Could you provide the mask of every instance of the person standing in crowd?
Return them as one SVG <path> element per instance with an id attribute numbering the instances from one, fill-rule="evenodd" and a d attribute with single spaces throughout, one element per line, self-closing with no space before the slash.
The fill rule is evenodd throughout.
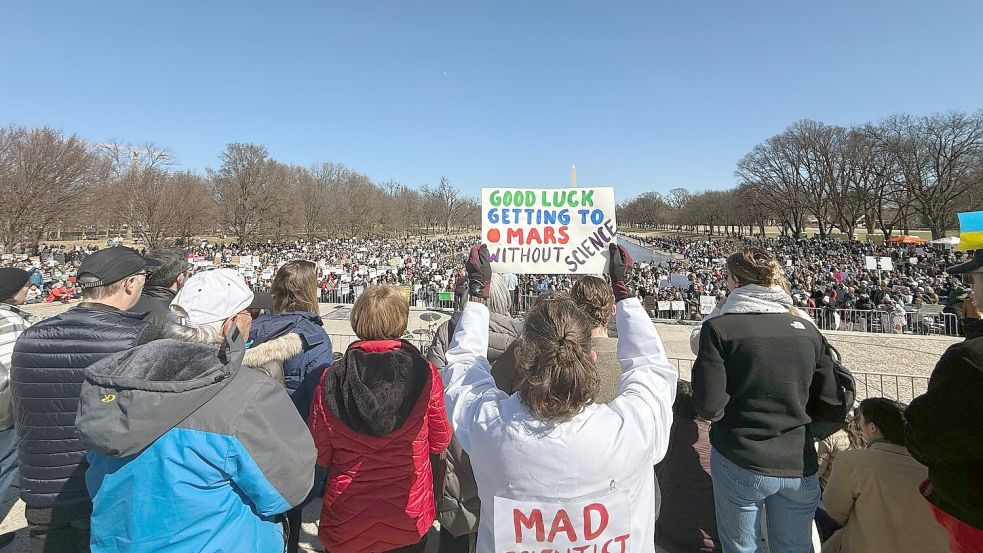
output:
<path id="1" fill-rule="evenodd" d="M 192 276 L 171 304 L 179 315 L 178 324 L 168 326 L 168 335 L 179 338 L 160 340 L 105 358 L 87 369 L 76 424 L 90 464 L 85 476 L 93 503 L 91 550 L 108 553 L 181 553 L 193 551 L 226 551 L 263 553 L 283 550 L 285 537 L 276 516 L 303 502 L 312 487 L 316 454 L 312 438 L 281 384 L 259 372 L 242 367 L 249 363 L 243 344 L 252 320 L 247 310 L 254 297 L 237 271 L 217 269 Z"/>
<path id="2" fill-rule="evenodd" d="M 435 367 L 410 343 L 399 339 L 406 330 L 409 310 L 405 294 L 395 287 L 372 286 L 360 295 L 351 309 L 351 326 L 360 340 L 350 345 L 344 356 L 325 372 L 315 394 L 309 424 L 317 446 L 319 465 L 328 469 L 328 478 L 319 525 L 320 544 L 333 553 L 362 553 L 398 550 L 402 553 L 424 551 L 435 516 L 435 500 L 430 455 L 445 451 L 453 435 L 445 410 L 443 385 Z"/>
<path id="3" fill-rule="evenodd" d="M 929 507 L 919 496 L 918 486 L 927 476 L 927 468 L 912 458 L 905 445 L 903 406 L 895 401 L 884 398 L 869 398 L 862 401 L 856 411 L 857 423 L 869 445 L 867 449 L 846 451 L 839 454 L 822 497 L 827 514 L 843 528 L 834 533 L 822 546 L 823 553 L 874 553 L 888 551 L 895 553 L 944 553 L 947 549 L 947 534 L 934 519 Z"/>
<path id="4" fill-rule="evenodd" d="M 97 360 L 158 338 L 158 333 L 143 316 L 129 311 L 139 300 L 147 273 L 160 266 L 156 260 L 144 258 L 130 248 L 111 247 L 87 255 L 79 268 L 78 279 L 83 292 L 83 301 L 69 310 L 31 326 L 17 340 L 11 362 L 10 378 L 14 401 L 15 423 L 19 438 L 19 463 L 21 475 L 21 498 L 26 505 L 25 516 L 29 526 L 33 550 L 48 552 L 88 551 L 91 504 L 84 480 L 86 466 L 85 447 L 80 441 L 74 425 L 85 369 Z"/>
<path id="5" fill-rule="evenodd" d="M 677 385 L 676 397 L 673 406 L 673 419 L 668 448 L 665 458 L 656 468 L 658 481 L 662 492 L 662 514 L 657 521 L 656 542 L 658 553 L 717 553 L 721 551 L 717 533 L 714 505 L 713 485 L 710 472 L 711 445 L 709 435 L 710 423 L 697 414 L 694 403 L 692 385 L 688 382 L 680 380 Z"/>
<path id="6" fill-rule="evenodd" d="M 444 491 L 439 507 L 440 536 L 439 553 L 466 553 L 475 551 L 480 503 L 470 459 L 456 439 L 452 439 L 447 451 L 446 460 L 447 467 Z M 508 278 L 495 274 L 491 278 L 488 302 L 489 314 L 489 339 L 486 357 L 491 364 L 499 360 L 521 332 L 522 320 L 510 317 L 512 297 L 507 288 Z M 439 371 L 446 366 L 446 353 L 462 312 L 458 311 L 438 328 L 427 355 L 428 359 Z M 514 357 L 511 365 L 514 373 Z"/>
<path id="7" fill-rule="evenodd" d="M 254 320 L 249 335 L 253 347 L 276 348 L 296 353 L 283 364 L 281 380 L 301 416 L 307 421 L 310 411 L 315 388 L 320 381 L 323 371 L 333 363 L 332 344 L 324 329 L 319 313 L 316 264 L 305 260 L 290 260 L 280 267 L 272 282 L 270 291 L 274 301 L 272 313 L 263 315 Z M 301 525 L 302 504 L 287 513 L 289 533 L 288 553 L 298 551 Z"/>
<path id="8" fill-rule="evenodd" d="M 921 490 L 930 503 L 935 517 L 950 534 L 950 549 L 954 553 L 983 551 L 983 478 L 983 385 L 983 307 L 983 250 L 977 250 L 968 262 L 947 269 L 950 274 L 962 276 L 972 288 L 972 294 L 967 299 L 975 316 L 968 319 L 965 328 L 966 340 L 949 347 L 939 360 L 931 376 L 926 394 L 914 399 L 906 411 L 907 446 L 913 457 L 928 467 L 928 477 Z"/>
<path id="9" fill-rule="evenodd" d="M 175 318 L 170 308 L 170 304 L 189 276 L 192 266 L 188 261 L 186 252 L 179 249 L 162 249 L 153 251 L 151 257 L 161 262 L 161 267 L 148 275 L 140 299 L 131 311 L 135 313 L 147 313 L 146 319 L 162 332 L 166 324 L 175 322 Z"/>
<path id="10" fill-rule="evenodd" d="M 705 320 L 700 331 L 698 354 L 692 370 L 696 410 L 700 416 L 712 422 L 710 436 L 713 447 L 711 460 L 718 534 L 724 553 L 757 552 L 759 511 L 764 504 L 769 546 L 775 552 L 798 553 L 812 550 L 812 522 L 820 496 L 817 473 L 817 454 L 807 425 L 812 421 L 806 406 L 816 399 L 835 405 L 838 401 L 832 362 L 819 331 L 812 324 L 790 313 L 792 305 L 782 267 L 771 252 L 754 246 L 727 257 L 727 284 L 731 292 L 719 315 Z"/>
<path id="11" fill-rule="evenodd" d="M 16 340 L 30 325 L 25 316 L 16 306 L 22 304 L 26 300 L 31 284 L 32 273 L 18 268 L 0 267 L 0 508 L 0 521 L 4 518 L 18 493 L 17 434 L 14 425 L 14 417 L 9 378 L 11 359 Z M 0 549 L 14 540 L 13 532 L 0 535 Z"/>
<path id="12" fill-rule="evenodd" d="M 286 389 L 300 414 L 306 421 L 310 412 L 314 391 L 321 379 L 323 371 L 333 363 L 332 345 L 319 314 L 316 267 L 312 262 L 303 260 L 291 260 L 279 268 L 272 282 L 270 290 L 273 300 L 272 313 L 261 315 L 253 321 L 249 336 L 253 348 L 265 344 L 281 344 L 285 347 L 291 347 L 289 341 L 300 341 L 302 351 L 284 362 L 282 379 Z"/>
<path id="13" fill-rule="evenodd" d="M 621 368 L 617 354 L 618 339 L 608 336 L 608 329 L 615 314 L 615 300 L 610 287 L 603 279 L 593 276 L 585 276 L 575 281 L 570 291 L 570 298 L 587 314 L 591 321 L 591 350 L 596 354 L 595 367 L 598 373 L 599 385 L 598 395 L 595 402 L 605 404 L 611 402 L 618 396 L 618 390 L 621 379 Z"/>
<path id="14" fill-rule="evenodd" d="M 619 396 L 607 405 L 594 404 L 599 385 L 591 345 L 592 320 L 570 299 L 559 295 L 541 298 L 526 315 L 516 359 L 525 372 L 516 394 L 509 396 L 495 386 L 487 359 L 489 313 L 484 304 L 489 294 L 491 271 L 486 246 L 473 247 L 466 265 L 470 298 L 455 333 L 444 374 L 447 406 L 458 440 L 471 457 L 481 502 L 477 550 L 483 553 L 499 550 L 552 548 L 560 550 L 575 545 L 641 553 L 654 550 L 654 466 L 666 452 L 677 373 L 669 362 L 656 329 L 637 299 L 629 297 L 624 274 L 633 263 L 626 251 L 612 244 L 610 274 L 617 304 L 618 354 L 623 372 Z"/>

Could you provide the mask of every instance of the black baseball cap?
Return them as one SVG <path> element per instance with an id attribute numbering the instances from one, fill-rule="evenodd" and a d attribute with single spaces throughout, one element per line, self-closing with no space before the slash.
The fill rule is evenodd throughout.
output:
<path id="1" fill-rule="evenodd" d="M 948 273 L 953 275 L 966 273 L 983 267 L 983 249 L 976 249 L 973 258 L 959 265 L 953 266 L 946 269 Z"/>
<path id="2" fill-rule="evenodd" d="M 141 256 L 134 250 L 127 247 L 118 246 L 102 249 L 88 255 L 84 258 L 79 268 L 78 273 L 81 288 L 85 289 L 109 285 L 146 269 L 149 273 L 157 269 L 162 265 L 159 261 Z M 81 282 L 82 277 L 94 277 L 98 279 L 91 282 Z"/>
<path id="3" fill-rule="evenodd" d="M 12 297 L 26 285 L 35 269 L 26 270 L 10 267 L 4 267 L 0 269 L 0 301 L 6 300 Z"/>

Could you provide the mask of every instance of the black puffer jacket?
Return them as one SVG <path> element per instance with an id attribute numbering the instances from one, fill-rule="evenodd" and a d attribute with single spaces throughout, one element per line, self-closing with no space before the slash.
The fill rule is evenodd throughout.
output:
<path id="1" fill-rule="evenodd" d="M 83 303 L 74 308 L 38 323 L 26 330 L 17 341 L 12 358 L 10 376 L 16 424 L 20 442 L 18 447 L 21 479 L 21 497 L 29 508 L 46 508 L 58 503 L 88 501 L 89 497 L 84 480 L 86 465 L 85 450 L 75 430 L 75 421 L 81 387 L 87 366 L 111 354 L 123 351 L 157 337 L 157 332 L 142 314 L 121 311 L 103 304 Z"/>

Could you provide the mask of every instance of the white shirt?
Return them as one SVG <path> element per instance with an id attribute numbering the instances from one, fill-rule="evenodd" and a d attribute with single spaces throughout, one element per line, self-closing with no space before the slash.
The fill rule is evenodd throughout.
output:
<path id="1" fill-rule="evenodd" d="M 484 305 L 472 302 L 466 305 L 447 355 L 447 366 L 443 372 L 448 415 L 462 446 L 470 455 L 481 503 L 477 551 L 484 553 L 506 550 L 495 545 L 495 529 L 512 531 L 514 520 L 495 521 L 495 497 L 526 501 L 541 500 L 568 505 L 612 492 L 628 496 L 630 504 L 630 536 L 626 553 L 650 553 L 654 551 L 654 465 L 664 457 L 668 444 L 678 372 L 670 363 L 657 331 L 638 300 L 631 297 L 617 304 L 618 356 L 623 372 L 618 398 L 606 405 L 590 405 L 570 421 L 559 423 L 538 419 L 516 394 L 509 397 L 495 386 L 487 359 L 489 312 Z M 541 550 L 552 546 L 548 543 L 530 543 L 528 550 Z M 544 530 L 557 523 L 548 514 Z M 617 543 L 608 552 L 621 553 Z M 525 535 L 535 538 L 534 530 L 527 530 Z"/>

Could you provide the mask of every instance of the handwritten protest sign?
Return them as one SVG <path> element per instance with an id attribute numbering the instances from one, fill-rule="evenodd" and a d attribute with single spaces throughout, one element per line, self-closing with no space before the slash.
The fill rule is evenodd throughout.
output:
<path id="1" fill-rule="evenodd" d="M 604 272 L 608 257 L 608 244 L 616 241 L 615 201 L 613 188 L 522 189 L 516 188 L 482 188 L 482 241 L 487 244 L 492 268 L 495 272 L 558 274 L 596 274 Z"/>
<path id="2" fill-rule="evenodd" d="M 678 312 L 685 311 L 685 302 L 683 301 L 673 300 L 671 303 L 671 311 Z"/>
<path id="3" fill-rule="evenodd" d="M 541 501 L 520 501 L 498 497 L 494 497 L 494 549 L 496 553 L 550 552 L 565 553 L 569 551 L 607 553 L 627 553 L 630 549 L 630 506 L 628 492 L 614 491 L 600 498 L 580 501 L 574 500 L 556 503 Z"/>
<path id="4" fill-rule="evenodd" d="M 716 297 L 709 295 L 704 295 L 700 297 L 700 314 L 705 315 L 711 313 L 716 305 Z"/>

